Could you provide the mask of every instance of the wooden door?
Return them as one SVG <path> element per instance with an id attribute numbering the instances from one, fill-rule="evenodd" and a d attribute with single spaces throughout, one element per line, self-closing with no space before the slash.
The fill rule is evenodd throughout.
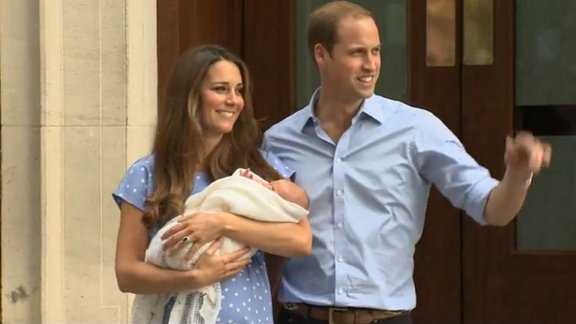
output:
<path id="1" fill-rule="evenodd" d="M 465 216 L 458 231 L 459 222 L 436 219 L 446 215 L 445 201 L 432 192 L 424 236 L 419 244 L 416 257 L 416 278 L 419 301 L 415 314 L 415 322 L 470 323 L 576 323 L 576 167 L 576 49 L 572 36 L 576 31 L 576 2 L 570 0 L 554 2 L 531 0 L 413 0 L 409 11 L 410 45 L 410 102 L 433 111 L 460 137 L 468 151 L 497 178 L 501 178 L 505 170 L 503 158 L 505 136 L 527 129 L 553 145 L 554 157 L 550 168 L 534 179 L 524 207 L 517 220 L 504 228 L 480 227 Z M 434 8 L 454 11 L 455 32 L 445 29 L 440 38 L 431 37 L 430 30 L 440 17 L 434 17 Z M 435 42 L 454 37 L 454 57 L 439 65 L 429 58 Z M 443 270 L 457 278 L 451 281 L 440 275 L 441 286 L 430 277 Z M 449 304 L 458 307 L 451 310 Z"/>
<path id="2" fill-rule="evenodd" d="M 410 0 L 407 7 L 409 67 L 408 81 L 409 91 L 406 100 L 409 104 L 431 111 L 457 136 L 461 136 L 461 114 L 460 31 L 457 27 L 460 16 L 460 2 L 452 0 L 436 0 L 432 1 Z M 448 200 L 433 188 L 429 199 L 423 235 L 417 245 L 415 257 L 415 272 L 414 277 L 417 296 L 417 305 L 412 317 L 415 323 L 460 323 L 463 315 L 462 302 L 463 298 L 462 281 L 462 223 L 465 216 L 461 211 L 452 207 Z"/>
<path id="3" fill-rule="evenodd" d="M 295 1 L 241 0 L 157 0 L 158 47 L 158 66 L 159 104 L 163 99 L 163 91 L 171 68 L 179 54 L 190 47 L 205 44 L 218 44 L 226 47 L 244 59 L 250 68 L 253 84 L 255 114 L 265 129 L 292 112 L 295 105 L 295 62 L 294 47 L 291 40 L 295 36 L 293 14 L 295 6 Z"/>
<path id="4" fill-rule="evenodd" d="M 576 174 L 576 46 L 571 35 L 576 34 L 576 1 L 496 0 L 493 4 L 493 58 L 487 62 L 464 64 L 462 68 L 462 137 L 469 151 L 498 177 L 505 171 L 502 159 L 505 136 L 519 130 L 526 129 L 552 143 L 554 152 L 552 166 L 535 178 L 524 207 L 518 219 L 512 224 L 503 228 L 478 228 L 467 221 L 464 225 L 464 270 L 464 323 L 576 323 Z"/>

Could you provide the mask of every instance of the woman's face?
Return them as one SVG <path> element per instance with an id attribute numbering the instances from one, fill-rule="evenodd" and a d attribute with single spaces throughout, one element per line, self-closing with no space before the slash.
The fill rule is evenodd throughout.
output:
<path id="1" fill-rule="evenodd" d="M 200 94 L 201 114 L 201 121 L 205 136 L 210 137 L 220 137 L 225 134 L 231 132 L 235 123 L 244 107 L 243 88 L 244 87 L 242 77 L 240 70 L 236 64 L 225 60 L 221 60 L 210 66 L 203 81 Z"/>

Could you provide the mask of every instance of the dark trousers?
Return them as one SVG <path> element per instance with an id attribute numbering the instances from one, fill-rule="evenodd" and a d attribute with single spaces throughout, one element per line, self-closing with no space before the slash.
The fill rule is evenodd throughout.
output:
<path id="1" fill-rule="evenodd" d="M 306 318 L 290 311 L 282 307 L 280 311 L 279 317 L 278 324 L 325 324 L 329 321 L 323 321 L 310 318 Z M 412 324 L 410 313 L 405 313 L 407 314 L 400 315 L 396 317 L 374 321 L 373 324 Z"/>

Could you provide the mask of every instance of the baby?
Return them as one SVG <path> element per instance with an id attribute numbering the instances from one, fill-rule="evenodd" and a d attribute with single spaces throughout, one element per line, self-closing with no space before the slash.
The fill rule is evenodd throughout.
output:
<path id="1" fill-rule="evenodd" d="M 212 183 L 201 192 L 191 196 L 186 200 L 184 215 L 192 215 L 199 212 L 227 212 L 260 221 L 273 222 L 298 222 L 306 216 L 309 202 L 306 193 L 299 187 L 290 181 L 284 179 L 268 182 L 247 169 L 238 169 L 233 175 L 217 180 Z M 133 322 L 150 323 L 158 323 L 167 318 L 169 322 L 186 323 L 214 323 L 221 306 L 221 297 L 220 284 L 216 283 L 197 290 L 169 295 L 138 295 L 134 303 L 133 316 Z M 174 253 L 168 253 L 162 249 L 163 240 L 161 238 L 164 233 L 177 224 L 179 217 L 175 217 L 164 225 L 153 237 L 146 252 L 145 260 L 160 267 L 178 270 L 188 270 L 193 268 L 201 255 L 208 249 L 212 242 L 202 245 L 190 259 L 189 254 L 194 245 L 187 236 L 182 239 L 183 247 Z M 244 245 L 229 238 L 223 238 L 222 245 L 217 253 L 223 254 L 232 252 L 244 247 Z M 163 314 L 166 303 L 174 303 L 170 314 Z M 252 248 L 252 254 L 257 251 Z M 185 312 L 190 309 L 194 311 Z"/>
<path id="2" fill-rule="evenodd" d="M 248 169 L 239 169 L 235 172 L 237 172 L 239 176 L 245 177 L 254 181 L 275 192 L 282 198 L 290 202 L 295 203 L 308 210 L 309 201 L 308 197 L 305 191 L 291 181 L 287 179 L 282 179 L 276 180 L 269 182 L 263 179 L 259 176 Z"/>

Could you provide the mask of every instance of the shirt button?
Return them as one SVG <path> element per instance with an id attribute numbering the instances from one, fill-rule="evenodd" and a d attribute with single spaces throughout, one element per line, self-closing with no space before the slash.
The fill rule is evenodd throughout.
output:
<path id="1" fill-rule="evenodd" d="M 344 293 L 344 289 L 343 288 L 339 288 L 338 290 L 338 294 L 343 294 Z"/>
<path id="2" fill-rule="evenodd" d="M 342 196 L 343 192 L 342 190 L 338 189 L 336 192 L 336 194 L 338 197 Z"/>
<path id="3" fill-rule="evenodd" d="M 341 158 L 337 158 L 336 161 L 337 163 L 341 163 L 342 161 L 342 159 Z"/>
<path id="4" fill-rule="evenodd" d="M 338 257 L 337 261 L 338 259 L 338 262 L 343 262 L 344 261 L 343 257 Z"/>
<path id="5" fill-rule="evenodd" d="M 340 222 L 336 224 L 336 227 L 339 229 L 341 229 L 343 226 L 344 225 Z"/>

